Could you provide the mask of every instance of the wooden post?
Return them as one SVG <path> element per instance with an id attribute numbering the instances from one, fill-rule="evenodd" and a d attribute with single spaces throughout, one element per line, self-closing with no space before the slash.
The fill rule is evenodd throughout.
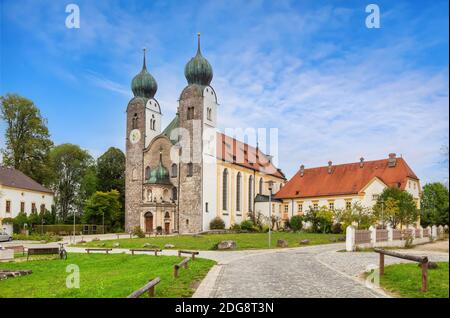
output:
<path id="1" fill-rule="evenodd" d="M 149 298 L 154 297 L 155 295 L 155 286 L 154 286 L 150 287 L 150 288 L 148 292 Z"/>
<path id="2" fill-rule="evenodd" d="M 422 287 L 421 291 L 423 292 L 427 292 L 427 285 L 428 267 L 428 262 L 424 262 L 423 264 L 422 262 Z"/>
<path id="3" fill-rule="evenodd" d="M 176 264 L 174 267 L 174 273 L 173 271 L 174 278 L 177 278 L 178 276 L 178 268 Z"/>
<path id="4" fill-rule="evenodd" d="M 178 257 L 181 257 L 181 250 L 179 250 L 178 253 Z"/>
<path id="5" fill-rule="evenodd" d="M 380 253 L 379 264 L 379 275 L 382 276 L 384 275 L 384 254 L 382 253 Z"/>
<path id="6" fill-rule="evenodd" d="M 155 251 L 155 256 L 159 256 L 157 254 L 157 249 L 155 249 L 154 253 Z"/>
<path id="7" fill-rule="evenodd" d="M 195 253 L 192 253 L 192 259 L 194 262 L 195 258 Z"/>
<path id="8" fill-rule="evenodd" d="M 187 269 L 188 267 L 188 262 L 185 262 L 184 264 L 184 268 Z"/>

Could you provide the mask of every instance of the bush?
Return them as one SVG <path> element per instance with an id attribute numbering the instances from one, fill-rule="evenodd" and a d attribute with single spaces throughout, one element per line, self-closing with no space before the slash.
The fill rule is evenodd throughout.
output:
<path id="1" fill-rule="evenodd" d="M 210 229 L 212 230 L 216 230 L 225 229 L 225 224 L 223 220 L 219 217 L 217 217 L 212 220 L 211 219 L 210 225 Z"/>
<path id="2" fill-rule="evenodd" d="M 238 232 L 242 229 L 241 228 L 240 224 L 236 223 L 234 224 L 230 227 L 230 230 Z"/>
<path id="3" fill-rule="evenodd" d="M 290 223 L 290 228 L 294 231 L 296 232 L 301 230 L 303 226 L 303 220 L 302 216 L 296 215 L 294 216 L 292 216 L 289 223 Z"/>
<path id="4" fill-rule="evenodd" d="M 331 232 L 334 234 L 340 234 L 344 231 L 342 231 L 342 227 L 340 223 L 334 223 L 331 228 Z"/>
<path id="5" fill-rule="evenodd" d="M 145 234 L 140 227 L 141 226 L 135 226 L 132 231 L 132 235 L 137 236 L 139 238 L 145 238 Z"/>
<path id="6" fill-rule="evenodd" d="M 54 235 L 53 233 L 46 233 L 42 235 L 36 233 L 29 235 L 17 234 L 13 234 L 13 239 L 16 240 L 26 240 L 37 241 L 54 242 L 61 241 L 62 237 Z"/>
<path id="7" fill-rule="evenodd" d="M 241 230 L 248 231 L 254 231 L 255 229 L 254 223 L 250 220 L 246 220 L 244 221 L 240 224 L 240 226 Z"/>

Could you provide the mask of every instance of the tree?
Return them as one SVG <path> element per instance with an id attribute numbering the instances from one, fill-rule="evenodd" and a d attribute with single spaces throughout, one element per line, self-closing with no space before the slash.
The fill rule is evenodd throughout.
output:
<path id="1" fill-rule="evenodd" d="M 419 216 L 418 210 L 416 204 L 412 195 L 407 192 L 395 187 L 389 187 L 384 189 L 382 193 L 379 197 L 374 207 L 378 220 L 380 220 L 380 215 L 381 211 L 388 207 L 391 215 L 385 218 L 394 228 L 400 225 L 401 229 L 405 225 L 411 224 L 417 221 Z M 389 206 L 386 204 L 389 203 Z"/>
<path id="2" fill-rule="evenodd" d="M 48 158 L 49 152 L 53 144 L 51 140 L 47 126 L 47 121 L 41 115 L 39 110 L 32 101 L 15 94 L 8 94 L 0 97 L 0 118 L 6 122 L 5 142 L 6 148 L 1 150 L 3 157 L 3 165 L 13 167 L 40 183 L 48 185 L 49 181 L 47 177 L 49 175 L 48 162 Z"/>
<path id="3" fill-rule="evenodd" d="M 330 233 L 333 220 L 333 212 L 325 206 L 321 206 L 318 210 L 311 208 L 307 212 L 304 217 L 304 221 L 309 223 L 311 226 L 311 231 L 317 233 Z"/>
<path id="4" fill-rule="evenodd" d="M 50 153 L 50 164 L 53 174 L 53 179 L 52 188 L 55 193 L 55 202 L 57 213 L 62 222 L 68 221 L 68 215 L 79 213 L 84 202 L 84 199 L 81 194 L 81 187 L 83 179 L 88 168 L 93 165 L 93 160 L 87 151 L 81 149 L 79 146 L 71 144 L 62 144 L 52 149 Z"/>
<path id="5" fill-rule="evenodd" d="M 291 229 L 295 232 L 297 232 L 301 230 L 303 226 L 303 217 L 299 215 L 295 215 L 291 217 L 290 221 L 290 225 Z"/>
<path id="6" fill-rule="evenodd" d="M 84 208 L 84 212 L 82 216 L 82 220 L 84 223 L 95 224 L 103 224 L 103 217 L 104 219 L 104 224 L 111 229 L 115 228 L 116 229 L 120 227 L 120 215 L 121 205 L 119 199 L 120 193 L 116 190 L 112 190 L 108 192 L 103 192 L 99 191 L 95 192 L 85 203 Z"/>
<path id="7" fill-rule="evenodd" d="M 437 182 L 435 183 L 426 184 L 423 188 L 421 199 L 421 224 L 425 227 L 429 225 L 449 225 L 449 190 L 441 183 Z"/>
<path id="8" fill-rule="evenodd" d="M 119 148 L 110 147 L 106 152 L 97 159 L 97 186 L 99 191 L 105 191 L 117 190 L 120 195 L 119 199 L 122 207 L 126 206 L 125 205 L 125 155 Z M 123 208 L 120 217 L 122 224 L 126 223 L 125 222 L 125 216 Z"/>

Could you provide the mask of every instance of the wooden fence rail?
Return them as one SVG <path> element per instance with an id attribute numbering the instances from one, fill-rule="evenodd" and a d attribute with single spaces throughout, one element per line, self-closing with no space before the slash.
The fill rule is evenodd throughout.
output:
<path id="1" fill-rule="evenodd" d="M 145 285 L 139 289 L 135 291 L 126 298 L 139 298 L 143 293 L 148 292 L 149 297 L 154 297 L 155 295 L 155 286 L 161 281 L 159 277 L 154 278 L 156 279 L 151 280 Z"/>
<path id="2" fill-rule="evenodd" d="M 178 252 L 178 256 L 181 257 L 181 254 L 190 254 L 192 258 L 192 260 L 195 260 L 195 255 L 199 255 L 199 252 L 197 251 L 180 250 L 179 250 Z"/>
<path id="3" fill-rule="evenodd" d="M 391 251 L 387 251 L 383 249 L 375 248 L 374 251 L 380 254 L 379 265 L 379 270 L 380 276 L 384 275 L 384 256 L 386 255 L 399 258 L 417 262 L 421 264 L 422 270 L 422 285 L 421 292 L 427 292 L 428 270 L 428 256 L 418 256 L 406 254 L 399 253 Z"/>
<path id="4" fill-rule="evenodd" d="M 186 269 L 188 268 L 188 264 L 189 258 L 185 258 L 179 263 L 175 265 L 174 264 L 174 269 L 173 274 L 176 279 L 178 276 L 178 270 L 182 267 L 184 267 Z"/>

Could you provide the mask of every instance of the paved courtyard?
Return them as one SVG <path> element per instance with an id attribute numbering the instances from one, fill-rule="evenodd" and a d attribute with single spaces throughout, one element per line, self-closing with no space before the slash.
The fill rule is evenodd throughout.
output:
<path id="1" fill-rule="evenodd" d="M 362 277 L 363 272 L 378 265 L 378 254 L 371 252 L 342 252 L 345 248 L 345 243 L 331 244 L 281 249 L 234 251 L 223 252 L 217 251 L 200 251 L 199 256 L 217 261 L 217 265 L 213 267 L 198 288 L 193 297 L 213 297 L 220 298 L 235 297 L 239 298 L 278 297 L 293 297 L 297 298 L 318 297 L 358 298 L 377 297 L 389 297 L 376 287 L 368 287 Z M 436 243 L 417 246 L 412 249 L 398 251 L 404 253 L 428 256 L 431 261 L 448 261 L 448 241 L 441 241 Z M 409 262 L 408 261 L 386 256 L 386 264 Z M 67 247 L 68 252 L 75 252 L 84 253 L 86 249 L 77 247 Z M 164 250 L 162 255 L 177 255 L 177 250 Z M 112 253 L 129 253 L 128 249 L 115 248 Z M 57 245 L 56 243 L 49 243 L 44 246 Z M 17 244 L 17 242 L 11 242 L 4 245 Z M 42 244 L 23 244 L 37 246 Z"/>

